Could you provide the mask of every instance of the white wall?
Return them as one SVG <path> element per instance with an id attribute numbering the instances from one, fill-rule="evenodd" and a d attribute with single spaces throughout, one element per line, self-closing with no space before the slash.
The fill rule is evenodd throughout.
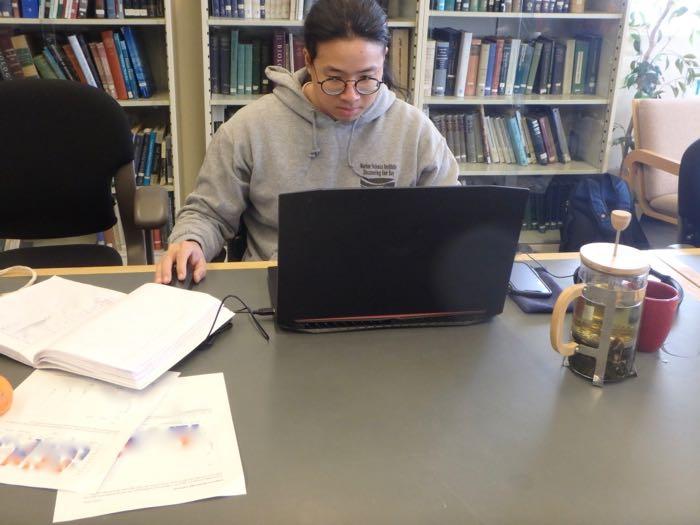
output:
<path id="1" fill-rule="evenodd" d="M 694 44 L 689 44 L 688 37 L 691 31 L 700 27 L 700 17 L 694 15 L 694 12 L 700 9 L 700 0 L 679 0 L 675 9 L 682 6 L 688 7 L 689 12 L 663 26 L 663 34 L 672 36 L 667 49 L 672 50 L 681 54 L 693 53 L 700 57 L 700 35 L 697 35 Z M 620 124 L 626 129 L 631 117 L 631 103 L 634 93 L 632 89 L 627 90 L 618 88 L 616 95 L 617 99 L 616 110 L 613 121 Z M 652 25 L 661 14 L 666 4 L 666 0 L 630 0 L 630 12 L 642 12 L 646 18 Z M 617 85 L 622 87 L 625 76 L 630 69 L 630 64 L 636 55 L 629 37 L 629 28 L 624 39 L 620 68 L 618 74 Z M 622 159 L 619 145 L 615 146 L 610 155 L 607 170 L 612 173 L 618 173 Z M 668 73 L 668 79 L 678 74 L 672 60 Z M 688 89 L 686 96 L 695 96 L 695 85 Z M 668 89 L 663 97 L 673 97 L 673 93 Z M 616 129 L 612 138 L 620 136 L 622 132 Z"/>

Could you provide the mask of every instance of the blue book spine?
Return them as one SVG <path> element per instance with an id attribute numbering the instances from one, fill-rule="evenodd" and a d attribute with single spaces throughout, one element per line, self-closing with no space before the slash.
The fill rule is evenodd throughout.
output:
<path id="1" fill-rule="evenodd" d="M 515 116 L 511 116 L 506 119 L 508 131 L 513 150 L 518 164 L 521 165 L 528 165 L 528 161 L 524 146 L 523 140 L 518 122 Z"/>
<path id="2" fill-rule="evenodd" d="M 436 0 L 435 7 L 436 10 L 441 11 L 445 11 L 445 0 Z"/>
<path id="3" fill-rule="evenodd" d="M 144 174 L 143 185 L 147 186 L 151 184 L 151 173 L 153 167 L 156 137 L 156 131 L 152 130 L 148 138 L 148 145 L 147 150 L 146 161 L 144 169 Z"/>
<path id="4" fill-rule="evenodd" d="M 221 16 L 219 0 L 211 0 L 211 11 L 210 16 L 217 17 Z"/>
<path id="5" fill-rule="evenodd" d="M 130 98 L 139 98 L 139 95 L 132 65 L 129 57 L 124 39 L 116 32 L 114 34 L 115 46 L 119 51 L 120 59 L 121 57 L 120 63 L 123 67 L 123 75 L 128 86 L 128 91 L 130 91 Z"/>
<path id="6" fill-rule="evenodd" d="M 21 0 L 21 10 L 22 18 L 38 18 L 39 16 L 38 9 L 39 11 L 39 0 Z"/>
<path id="7" fill-rule="evenodd" d="M 148 98 L 152 96 L 152 89 L 146 73 L 145 63 L 141 56 L 140 50 L 133 33 L 131 27 L 126 26 L 121 28 L 122 33 L 128 49 L 128 54 L 132 62 L 134 71 L 138 85 L 140 95 L 144 98 Z"/>
<path id="8" fill-rule="evenodd" d="M 115 0 L 105 0 L 105 6 L 107 13 L 107 18 L 113 19 L 117 18 L 117 15 L 115 5 Z"/>
<path id="9" fill-rule="evenodd" d="M 486 81 L 484 89 L 484 95 L 487 96 L 491 95 L 491 87 L 493 79 L 495 65 L 496 59 L 497 46 L 494 42 L 489 46 L 488 65 L 486 77 Z"/>

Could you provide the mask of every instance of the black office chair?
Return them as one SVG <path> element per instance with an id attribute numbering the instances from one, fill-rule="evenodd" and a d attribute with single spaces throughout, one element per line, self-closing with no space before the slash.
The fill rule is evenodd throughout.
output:
<path id="1" fill-rule="evenodd" d="M 28 79 L 0 82 L 0 238 L 21 239 L 53 239 L 83 235 L 109 230 L 116 222 L 112 189 L 113 180 L 126 243 L 128 264 L 146 264 L 150 238 L 143 231 L 162 226 L 167 220 L 167 191 L 157 186 L 136 189 L 133 165 L 133 145 L 128 119 L 119 104 L 103 91 L 73 81 Z M 72 244 L 55 246 L 20 248 L 0 253 L 0 268 L 21 264 L 37 268 L 50 267 L 121 265 L 122 261 L 118 252 L 110 247 L 96 244 Z"/>
<path id="2" fill-rule="evenodd" d="M 696 246 L 700 246 L 700 138 L 687 148 L 682 157 L 679 170 L 678 195 L 679 231 L 680 243 Z"/>

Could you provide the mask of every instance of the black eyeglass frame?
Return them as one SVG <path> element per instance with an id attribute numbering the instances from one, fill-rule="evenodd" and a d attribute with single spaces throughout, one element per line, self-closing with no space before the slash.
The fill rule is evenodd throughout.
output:
<path id="1" fill-rule="evenodd" d="M 320 85 L 323 92 L 330 96 L 340 96 L 347 88 L 347 84 L 353 84 L 353 87 L 356 93 L 360 95 L 370 95 L 376 93 L 384 82 L 373 77 L 366 76 L 355 80 L 344 80 L 339 77 L 329 77 L 321 81 L 315 82 Z M 328 92 L 324 86 L 324 84 L 329 81 L 337 81 L 345 83 L 343 89 L 336 93 Z M 370 92 L 363 92 L 358 89 L 357 82 L 371 80 L 376 82 L 376 89 Z"/>

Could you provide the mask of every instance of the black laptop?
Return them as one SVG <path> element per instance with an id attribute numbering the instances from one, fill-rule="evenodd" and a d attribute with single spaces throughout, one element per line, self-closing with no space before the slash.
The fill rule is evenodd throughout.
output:
<path id="1" fill-rule="evenodd" d="M 502 312 L 528 193 L 528 189 L 487 186 L 372 189 L 340 189 L 307 191 L 279 195 L 279 242 L 278 267 L 269 269 L 268 282 L 277 324 L 284 329 L 313 332 L 351 330 L 388 327 L 469 324 L 485 320 Z"/>

